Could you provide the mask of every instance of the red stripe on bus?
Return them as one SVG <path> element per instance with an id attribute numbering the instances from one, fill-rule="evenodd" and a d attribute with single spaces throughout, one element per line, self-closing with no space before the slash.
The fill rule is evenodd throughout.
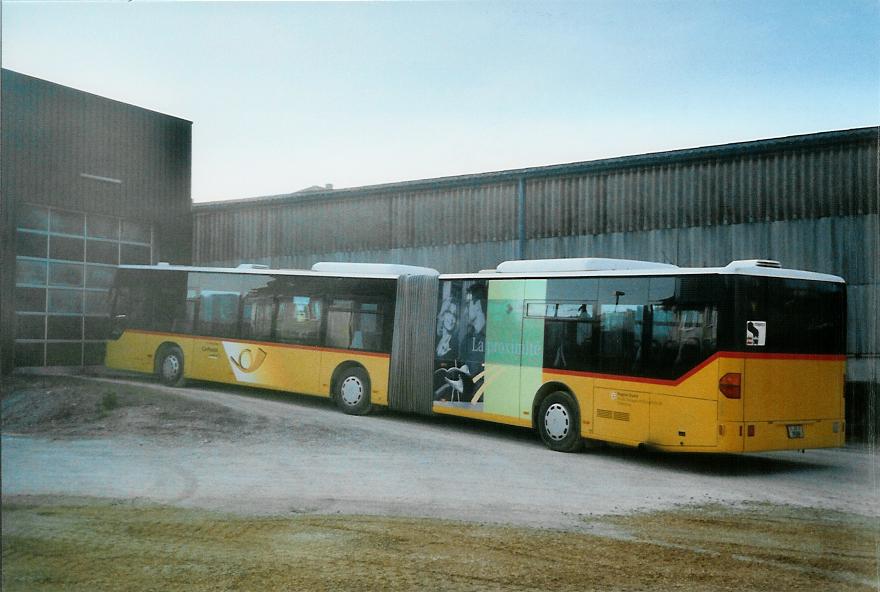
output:
<path id="1" fill-rule="evenodd" d="M 352 349 L 342 349 L 303 345 L 289 344 L 238 339 L 170 333 L 142 330 L 126 330 L 125 333 L 133 333 L 168 337 L 212 341 L 224 341 L 284 348 L 299 349 L 303 349 L 333 353 L 354 354 L 373 357 L 390 358 L 390 354 L 386 353 L 365 351 Z"/>
<path id="2" fill-rule="evenodd" d="M 542 369 L 544 373 L 557 374 L 603 379 L 671 386 L 677 386 L 710 364 L 717 360 L 725 358 L 744 359 L 770 359 L 793 360 L 838 361 L 846 361 L 846 355 L 830 354 L 797 354 L 746 352 L 717 352 L 677 379 L 661 379 L 623 375 L 616 375 L 583 371 L 577 371 L 546 368 Z"/>

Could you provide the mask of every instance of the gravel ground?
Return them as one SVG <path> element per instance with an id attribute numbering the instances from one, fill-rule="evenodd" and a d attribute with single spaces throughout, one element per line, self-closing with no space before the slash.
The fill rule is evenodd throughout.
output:
<path id="1" fill-rule="evenodd" d="M 560 528 L 579 528 L 582 516 L 656 510 L 708 503 L 774 503 L 850 512 L 876 518 L 879 514 L 876 459 L 866 447 L 753 455 L 659 455 L 626 448 L 600 448 L 573 455 L 549 452 L 530 431 L 449 418 L 425 418 L 388 413 L 364 417 L 345 416 L 325 400 L 203 385 L 194 388 L 172 389 L 142 381 L 111 379 L 19 378 L 3 387 L 2 491 L 4 495 L 57 494 L 139 499 L 185 506 L 263 514 L 291 511 L 419 516 Z M 103 413 L 52 421 L 13 413 L 35 398 L 57 398 L 56 404 L 43 403 L 53 418 L 75 403 L 77 409 L 98 410 L 107 392 L 117 393 L 117 407 Z"/>

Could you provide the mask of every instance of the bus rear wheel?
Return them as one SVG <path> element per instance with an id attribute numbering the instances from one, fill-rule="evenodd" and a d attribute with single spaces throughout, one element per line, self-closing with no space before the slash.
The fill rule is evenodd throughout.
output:
<path id="1" fill-rule="evenodd" d="M 366 371 L 359 367 L 352 367 L 343 371 L 336 381 L 335 396 L 337 406 L 345 413 L 353 415 L 367 415 L 372 409 L 370 394 L 370 380 Z"/>
<path id="2" fill-rule="evenodd" d="M 183 354 L 179 347 L 175 346 L 166 346 L 160 350 L 157 360 L 157 371 L 161 382 L 166 385 L 171 386 L 179 386 L 183 384 L 184 368 L 184 359 Z"/>
<path id="3" fill-rule="evenodd" d="M 581 448 L 582 442 L 580 435 L 580 420 L 576 402 L 569 393 L 562 391 L 555 391 L 548 396 L 541 402 L 537 423 L 538 430 L 542 440 L 551 450 L 563 452 L 575 452 Z"/>

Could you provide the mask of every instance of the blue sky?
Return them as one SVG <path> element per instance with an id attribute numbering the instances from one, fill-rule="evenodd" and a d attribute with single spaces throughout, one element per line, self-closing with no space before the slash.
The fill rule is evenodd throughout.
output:
<path id="1" fill-rule="evenodd" d="M 14 70 L 193 121 L 193 199 L 204 201 L 292 192 L 315 184 L 345 187 L 567 162 L 880 124 L 880 3 L 873 1 L 795 2 L 639 2 L 375 3 L 135 2 L 3 2 L 2 63 Z"/>

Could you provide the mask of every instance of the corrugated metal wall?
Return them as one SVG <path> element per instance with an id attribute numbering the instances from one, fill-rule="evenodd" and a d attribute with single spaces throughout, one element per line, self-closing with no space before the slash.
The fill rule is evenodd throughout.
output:
<path id="1" fill-rule="evenodd" d="M 277 267 L 304 268 L 319 260 L 387 262 L 429 266 L 444 272 L 464 272 L 493 267 L 505 259 L 586 256 L 621 257 L 671 262 L 683 266 L 714 266 L 745 258 L 774 258 L 791 267 L 843 275 L 849 283 L 850 379 L 877 382 L 878 328 L 877 312 L 880 307 L 880 199 L 878 195 L 878 128 L 863 128 L 641 156 L 336 191 L 199 205 L 194 206 L 194 258 L 199 264 L 234 265 L 247 260 Z M 519 181 L 523 181 L 525 237 L 519 237 Z"/>
<path id="2" fill-rule="evenodd" d="M 791 139 L 759 142 L 617 160 L 616 166 L 603 166 L 607 161 L 385 186 L 311 194 L 292 194 L 281 199 L 251 200 L 228 204 L 195 205 L 195 261 L 206 263 L 358 251 L 379 251 L 517 240 L 519 207 L 517 189 L 518 178 L 524 178 L 526 239 L 598 235 L 651 230 L 730 225 L 764 222 L 878 214 L 877 127 Z M 468 271 L 443 258 L 434 262 L 442 271 Z M 498 262 L 487 257 L 480 266 L 493 266 Z"/>

